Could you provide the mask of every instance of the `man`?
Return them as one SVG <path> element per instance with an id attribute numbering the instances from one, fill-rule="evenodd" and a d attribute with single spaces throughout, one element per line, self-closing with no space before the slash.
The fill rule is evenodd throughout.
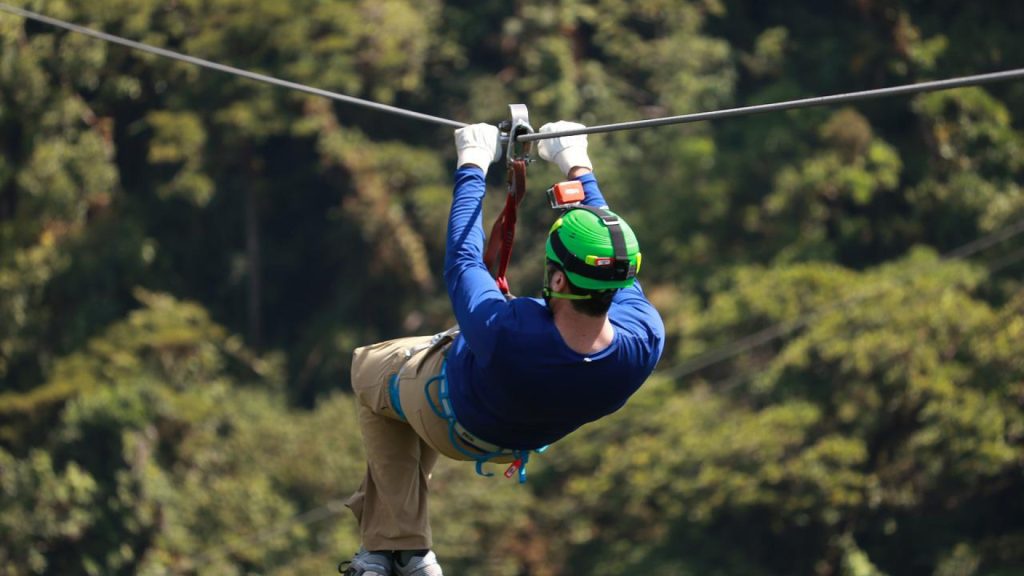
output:
<path id="1" fill-rule="evenodd" d="M 586 135 L 540 140 L 538 154 L 584 186 L 586 208 L 569 209 L 554 223 L 548 237 L 544 297 L 506 299 L 482 262 L 484 234 L 481 222 L 486 170 L 500 157 L 499 132 L 493 125 L 477 124 L 455 131 L 458 165 L 448 229 L 444 276 L 459 329 L 428 337 L 406 338 L 359 348 L 353 353 L 352 384 L 360 404 L 360 423 L 369 466 L 362 485 L 347 503 L 359 521 L 363 546 L 343 573 L 367 576 L 442 576 L 433 551 L 427 508 L 427 483 L 439 453 L 455 459 L 524 464 L 529 451 L 546 446 L 586 423 L 618 410 L 654 370 L 664 346 L 664 325 L 634 279 L 642 263 L 636 236 L 625 222 L 607 210 L 588 157 Z M 559 122 L 542 126 L 541 133 L 580 128 L 579 124 Z"/>

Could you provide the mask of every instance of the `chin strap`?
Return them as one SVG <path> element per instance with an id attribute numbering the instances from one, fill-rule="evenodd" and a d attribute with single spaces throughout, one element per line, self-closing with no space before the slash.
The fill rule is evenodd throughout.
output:
<path id="1" fill-rule="evenodd" d="M 549 299 L 551 298 L 569 300 L 587 300 L 592 299 L 592 295 L 580 295 L 567 293 L 553 292 L 547 286 L 543 290 L 544 298 Z"/>
<path id="2" fill-rule="evenodd" d="M 592 294 L 582 295 L 559 292 L 555 292 L 551 290 L 550 285 L 549 271 L 547 267 L 545 267 L 544 285 L 542 289 L 543 297 L 547 300 L 553 298 L 568 300 L 588 300 L 593 298 Z"/>

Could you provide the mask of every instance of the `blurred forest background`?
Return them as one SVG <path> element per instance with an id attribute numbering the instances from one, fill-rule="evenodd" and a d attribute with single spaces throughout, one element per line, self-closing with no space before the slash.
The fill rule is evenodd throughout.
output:
<path id="1" fill-rule="evenodd" d="M 644 286 L 665 317 L 670 341 L 658 372 L 621 413 L 574 433 L 531 464 L 529 483 L 478 478 L 470 465 L 442 462 L 434 477 L 432 502 L 436 548 L 446 573 L 518 576 L 611 575 L 1024 575 L 1024 238 L 1024 83 L 1017 82 L 866 103 L 590 137 L 590 148 L 606 197 L 637 229 L 645 253 Z M 444 329 L 453 321 L 439 275 L 454 159 L 451 130 L 326 101 L 129 50 L 0 14 L 0 575 L 329 574 L 359 546 L 355 522 L 339 502 L 359 485 L 365 465 L 348 378 L 351 349 L 363 343 Z M 1024 66 L 1024 3 L 1008 1 L 850 0 L 831 2 L 732 0 L 22 0 L 16 5 L 147 43 L 340 92 L 467 122 L 502 120 L 510 102 L 528 103 L 534 127 L 559 118 L 597 124 L 888 86 Z M 534 164 L 511 275 L 514 293 L 539 294 L 544 234 L 552 219 L 541 192 L 560 176 L 543 163 Z M 494 169 L 486 217 L 489 223 L 503 202 L 502 169 Z M 729 347 L 762 329 L 770 336 L 760 346 Z M 692 360 L 722 349 L 736 353 L 705 367 Z"/>

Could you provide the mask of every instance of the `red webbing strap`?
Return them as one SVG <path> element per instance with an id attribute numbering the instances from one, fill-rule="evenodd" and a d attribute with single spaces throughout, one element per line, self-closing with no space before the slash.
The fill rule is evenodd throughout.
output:
<path id="1" fill-rule="evenodd" d="M 507 268 L 510 261 L 514 240 L 518 206 L 525 194 L 526 186 L 526 160 L 513 160 L 508 167 L 508 193 L 504 209 L 493 224 L 484 255 L 484 262 L 488 269 L 494 271 L 497 285 L 503 294 L 509 294 L 509 286 L 506 276 Z"/>

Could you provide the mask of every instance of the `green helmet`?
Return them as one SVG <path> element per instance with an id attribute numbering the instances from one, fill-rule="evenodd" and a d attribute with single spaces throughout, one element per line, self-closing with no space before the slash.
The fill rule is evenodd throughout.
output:
<path id="1" fill-rule="evenodd" d="M 635 277 L 641 266 L 641 255 L 635 234 L 627 223 L 609 210 L 580 205 L 570 209 L 552 225 L 546 244 L 546 257 L 561 266 L 572 284 L 580 288 L 591 290 L 601 290 L 623 288 L 633 285 Z"/>

